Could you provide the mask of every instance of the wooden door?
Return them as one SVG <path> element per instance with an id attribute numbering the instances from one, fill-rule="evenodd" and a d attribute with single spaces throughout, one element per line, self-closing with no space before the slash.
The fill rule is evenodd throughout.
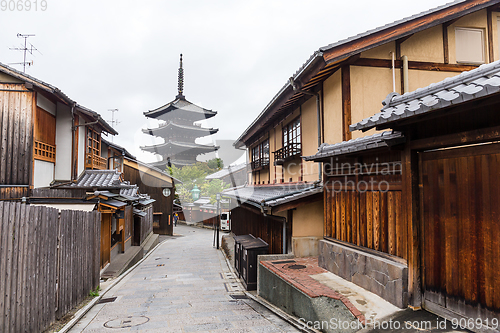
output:
<path id="1" fill-rule="evenodd" d="M 100 265 L 101 269 L 105 267 L 110 261 L 111 237 L 111 214 L 107 213 L 101 213 L 101 248 Z"/>
<path id="2" fill-rule="evenodd" d="M 428 309 L 451 317 L 490 320 L 500 320 L 500 276 L 497 272 L 500 267 L 500 145 L 496 144 L 469 147 L 421 153 L 422 213 L 422 264 L 424 296 L 424 306 Z"/>

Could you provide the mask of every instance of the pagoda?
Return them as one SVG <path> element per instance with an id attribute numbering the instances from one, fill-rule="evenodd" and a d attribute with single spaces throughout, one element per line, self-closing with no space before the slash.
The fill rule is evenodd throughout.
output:
<path id="1" fill-rule="evenodd" d="M 194 164 L 198 155 L 216 151 L 220 147 L 213 145 L 204 145 L 195 143 L 195 139 L 217 133 L 219 129 L 211 128 L 205 128 L 194 123 L 215 116 L 217 112 L 205 109 L 187 101 L 183 93 L 184 74 L 182 64 L 182 53 L 180 56 L 180 65 L 178 73 L 178 94 L 173 101 L 156 109 L 144 113 L 145 116 L 151 118 L 159 120 L 159 126 L 155 128 L 142 129 L 144 133 L 165 139 L 163 143 L 154 145 L 141 147 L 142 150 L 154 153 L 162 157 L 162 160 L 152 164 L 164 170 L 168 166 L 174 165 L 180 167 Z"/>

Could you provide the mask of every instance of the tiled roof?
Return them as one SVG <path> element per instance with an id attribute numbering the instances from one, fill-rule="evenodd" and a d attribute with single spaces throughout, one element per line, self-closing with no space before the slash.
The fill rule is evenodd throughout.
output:
<path id="1" fill-rule="evenodd" d="M 132 188 L 137 185 L 131 185 L 127 182 L 121 182 L 120 177 L 121 173 L 117 171 L 113 170 L 85 170 L 76 182 L 77 183 L 72 184 L 72 187 L 87 188 L 99 188 L 103 189 L 110 188 Z"/>
<path id="2" fill-rule="evenodd" d="M 461 104 L 482 97 L 498 93 L 500 90 L 500 60 L 489 64 L 482 65 L 478 68 L 471 71 L 465 72 L 459 75 L 411 92 L 400 95 L 396 93 L 389 94 L 383 104 L 382 112 L 376 114 L 350 126 L 350 131 L 359 130 L 365 130 L 382 125 L 389 127 L 392 122 L 405 119 L 451 106 Z"/>
<path id="3" fill-rule="evenodd" d="M 391 131 L 384 131 L 386 132 L 376 133 L 376 134 L 330 145 L 325 143 L 320 146 L 317 153 L 315 155 L 303 157 L 305 161 L 313 161 L 340 155 L 342 155 L 379 148 L 392 146 L 392 145 L 405 142 L 405 138 L 401 132 Z"/>
<path id="4" fill-rule="evenodd" d="M 468 1 L 469 0 L 456 0 L 451 2 L 414 15 L 406 18 L 401 19 L 385 25 L 339 41 L 330 44 L 320 48 L 312 54 L 309 58 L 291 77 L 296 81 L 300 81 L 300 76 L 304 73 L 311 71 L 316 60 L 323 59 L 323 54 L 337 47 L 343 48 L 346 45 L 386 30 L 394 32 L 384 41 L 387 42 L 392 41 L 415 33 L 428 28 L 443 23 L 439 21 L 428 22 L 428 24 L 420 26 L 399 36 L 398 31 L 398 26 L 423 17 L 439 12 Z M 281 97 L 291 90 L 291 84 L 289 80 L 287 82 L 273 98 L 259 115 L 253 121 L 234 143 L 235 147 L 241 147 L 245 145 L 244 138 L 251 130 L 257 126 L 262 126 L 259 123 L 266 114 L 269 114 L 279 101 Z M 467 13 L 474 12 L 499 2 L 498 0 L 490 0 L 476 5 L 465 11 Z M 361 52 L 377 46 L 372 46 L 356 49 L 346 53 L 339 54 L 339 60 Z M 456 12 L 449 16 L 448 20 L 454 20 L 465 12 Z"/>
<path id="5" fill-rule="evenodd" d="M 307 184 L 299 183 L 301 184 L 281 185 L 253 186 L 246 186 L 228 189 L 222 192 L 222 194 L 254 205 L 273 207 L 317 193 L 321 193 L 324 189 L 322 187 L 311 184 Z"/>
<path id="6" fill-rule="evenodd" d="M 366 31 L 362 33 L 336 42 L 320 48 L 320 51 L 324 52 L 341 45 L 349 43 L 358 39 L 360 39 L 384 30 L 385 30 L 397 27 L 399 25 L 425 16 L 439 11 L 467 1 L 468 0 L 456 0 L 445 4 L 428 10 L 393 22 L 370 30 Z"/>
<path id="7" fill-rule="evenodd" d="M 2 63 L 0 63 L 0 71 L 6 74 L 14 77 L 20 80 L 28 82 L 39 88 L 49 92 L 57 96 L 64 101 L 69 104 L 74 104 L 77 110 L 81 112 L 89 115 L 95 118 L 104 129 L 107 132 L 114 135 L 118 134 L 98 113 L 83 106 L 78 104 L 70 98 L 58 88 L 41 80 L 38 79 Z"/>
<path id="8" fill-rule="evenodd" d="M 224 177 L 229 175 L 230 173 L 234 173 L 243 169 L 246 168 L 247 164 L 246 163 L 242 163 L 234 166 L 230 166 L 221 170 L 218 171 L 205 177 L 205 179 L 220 179 Z"/>

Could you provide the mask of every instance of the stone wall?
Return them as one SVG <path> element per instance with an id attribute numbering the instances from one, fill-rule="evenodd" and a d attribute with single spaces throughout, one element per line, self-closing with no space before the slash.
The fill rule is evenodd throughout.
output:
<path id="1" fill-rule="evenodd" d="M 319 243 L 319 266 L 367 290 L 376 294 L 391 303 L 401 308 L 407 308 L 408 288 L 408 268 L 406 264 L 367 252 L 348 247 L 331 241 L 321 240 Z"/>

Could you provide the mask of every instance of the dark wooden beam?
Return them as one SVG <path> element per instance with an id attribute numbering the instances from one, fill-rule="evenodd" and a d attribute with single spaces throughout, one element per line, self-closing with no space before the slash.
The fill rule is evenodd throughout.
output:
<path id="1" fill-rule="evenodd" d="M 420 207 L 419 198 L 419 162 L 417 152 L 411 150 L 410 145 L 406 145 L 402 155 L 402 205 L 403 215 L 406 222 L 407 259 L 408 265 L 408 304 L 414 308 L 421 308 L 422 304 L 421 273 L 421 256 L 419 208 Z"/>
<path id="2" fill-rule="evenodd" d="M 492 11 L 490 6 L 487 11 L 487 31 L 488 51 L 488 62 L 490 63 L 494 61 L 494 51 L 493 44 L 494 46 L 493 38 L 492 17 Z"/>
<path id="3" fill-rule="evenodd" d="M 347 141 L 351 139 L 352 135 L 349 129 L 349 125 L 351 124 L 351 94 L 350 71 L 350 67 L 351 66 L 347 65 L 342 67 L 341 71 L 342 81 L 342 110 L 343 114 L 342 119 L 342 133 L 343 141 Z"/>
<path id="4" fill-rule="evenodd" d="M 324 50 L 324 58 L 327 63 L 335 62 L 339 60 L 362 52 L 387 43 L 427 29 L 464 16 L 488 7 L 493 4 L 497 4 L 500 0 L 473 0 L 456 4 L 443 9 L 402 23 L 373 33 L 361 38 L 357 38 L 332 48 Z"/>
<path id="5" fill-rule="evenodd" d="M 415 150 L 421 150 L 434 149 L 442 147 L 463 145 L 470 144 L 474 144 L 484 142 L 500 140 L 500 125 L 495 127 L 487 128 L 447 135 L 440 136 L 424 139 L 415 140 L 410 143 L 411 148 Z"/>
<path id="6" fill-rule="evenodd" d="M 444 64 L 449 64 L 449 50 L 448 31 L 449 24 L 445 23 L 443 24 L 442 25 L 443 45 L 444 59 L 443 57 Z"/>
<path id="7" fill-rule="evenodd" d="M 442 71 L 453 72 L 458 72 L 469 71 L 474 69 L 479 66 L 473 65 L 450 64 L 427 62 L 409 61 L 408 64 L 410 70 Z M 356 66 L 377 67 L 388 68 L 392 68 L 392 63 L 390 59 L 380 59 L 364 58 L 360 58 L 352 64 Z M 402 68 L 402 61 L 396 59 L 395 64 L 395 68 Z"/>
<path id="8" fill-rule="evenodd" d="M 323 193 L 316 193 L 316 194 L 291 202 L 278 206 L 272 208 L 272 214 L 293 209 L 299 207 L 303 205 L 309 204 L 323 199 Z"/>

